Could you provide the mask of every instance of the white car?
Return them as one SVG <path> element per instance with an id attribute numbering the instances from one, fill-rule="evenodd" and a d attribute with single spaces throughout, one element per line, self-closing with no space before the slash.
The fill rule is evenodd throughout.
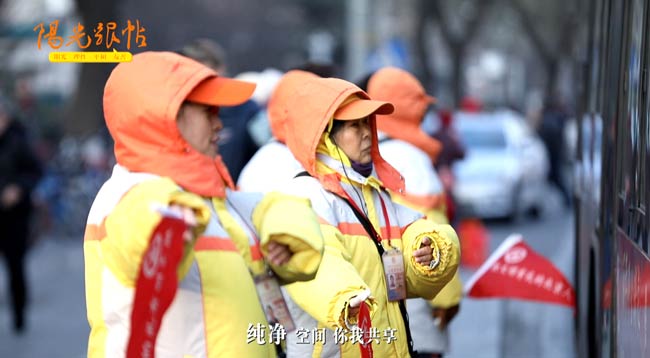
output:
<path id="1" fill-rule="evenodd" d="M 485 218 L 494 218 L 503 217 L 512 219 L 522 212 L 534 210 L 538 212 L 542 209 L 546 191 L 549 166 L 548 156 L 543 143 L 521 115 L 511 111 L 505 110 L 493 112 L 470 113 L 460 112 L 455 114 L 454 125 L 466 150 L 465 158 L 455 163 L 452 170 L 455 176 L 455 183 L 453 191 L 459 214 Z"/>

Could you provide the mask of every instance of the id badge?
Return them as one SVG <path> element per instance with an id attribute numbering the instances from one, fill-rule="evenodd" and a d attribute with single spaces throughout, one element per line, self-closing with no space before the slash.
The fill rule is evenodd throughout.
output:
<path id="1" fill-rule="evenodd" d="M 388 299 L 390 301 L 398 301 L 406 298 L 406 290 L 404 266 L 402 252 L 398 249 L 393 249 L 383 253 L 382 259 L 387 287 Z"/>
<path id="2" fill-rule="evenodd" d="M 265 273 L 255 277 L 254 280 L 257 292 L 268 322 L 271 327 L 278 323 L 283 326 L 283 327 L 287 333 L 291 332 L 295 330 L 295 326 L 282 293 L 276 277 L 269 273 Z"/>

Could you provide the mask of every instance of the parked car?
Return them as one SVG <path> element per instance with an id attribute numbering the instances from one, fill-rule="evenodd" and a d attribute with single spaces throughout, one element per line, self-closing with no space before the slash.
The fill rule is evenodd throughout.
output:
<path id="1" fill-rule="evenodd" d="M 472 113 L 458 112 L 455 117 L 454 125 L 466 149 L 465 159 L 454 164 L 455 185 L 453 191 L 460 215 L 491 218 L 503 217 L 512 219 L 522 212 L 541 212 L 545 197 L 549 167 L 548 155 L 542 142 L 522 116 L 512 111 L 504 111 Z"/>

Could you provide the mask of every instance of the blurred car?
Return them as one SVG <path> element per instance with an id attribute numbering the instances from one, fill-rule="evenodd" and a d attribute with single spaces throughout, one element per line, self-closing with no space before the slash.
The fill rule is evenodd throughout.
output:
<path id="1" fill-rule="evenodd" d="M 526 122 L 524 118 L 515 112 L 505 111 L 470 113 L 460 112 L 455 115 L 454 125 L 466 149 L 466 154 L 464 159 L 454 164 L 453 171 L 456 179 L 453 192 L 460 215 L 484 218 L 505 218 L 514 219 L 524 211 L 540 212 L 543 207 L 549 166 L 548 155 L 542 141 Z"/>

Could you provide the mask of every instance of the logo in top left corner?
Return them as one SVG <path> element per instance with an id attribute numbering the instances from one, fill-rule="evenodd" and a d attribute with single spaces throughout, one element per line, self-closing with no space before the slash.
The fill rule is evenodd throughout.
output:
<path id="1" fill-rule="evenodd" d="M 128 19 L 121 27 L 116 21 L 100 22 L 96 23 L 91 29 L 79 23 L 71 27 L 71 34 L 65 35 L 69 32 L 59 20 L 51 21 L 48 25 L 43 22 L 36 25 L 33 30 L 37 35 L 37 46 L 39 50 L 50 48 L 49 58 L 50 62 L 104 63 L 113 62 L 130 62 L 133 56 L 129 51 L 132 47 L 143 48 L 147 47 L 146 29 L 140 21 Z M 74 51 L 66 51 L 67 47 L 75 49 Z"/>

